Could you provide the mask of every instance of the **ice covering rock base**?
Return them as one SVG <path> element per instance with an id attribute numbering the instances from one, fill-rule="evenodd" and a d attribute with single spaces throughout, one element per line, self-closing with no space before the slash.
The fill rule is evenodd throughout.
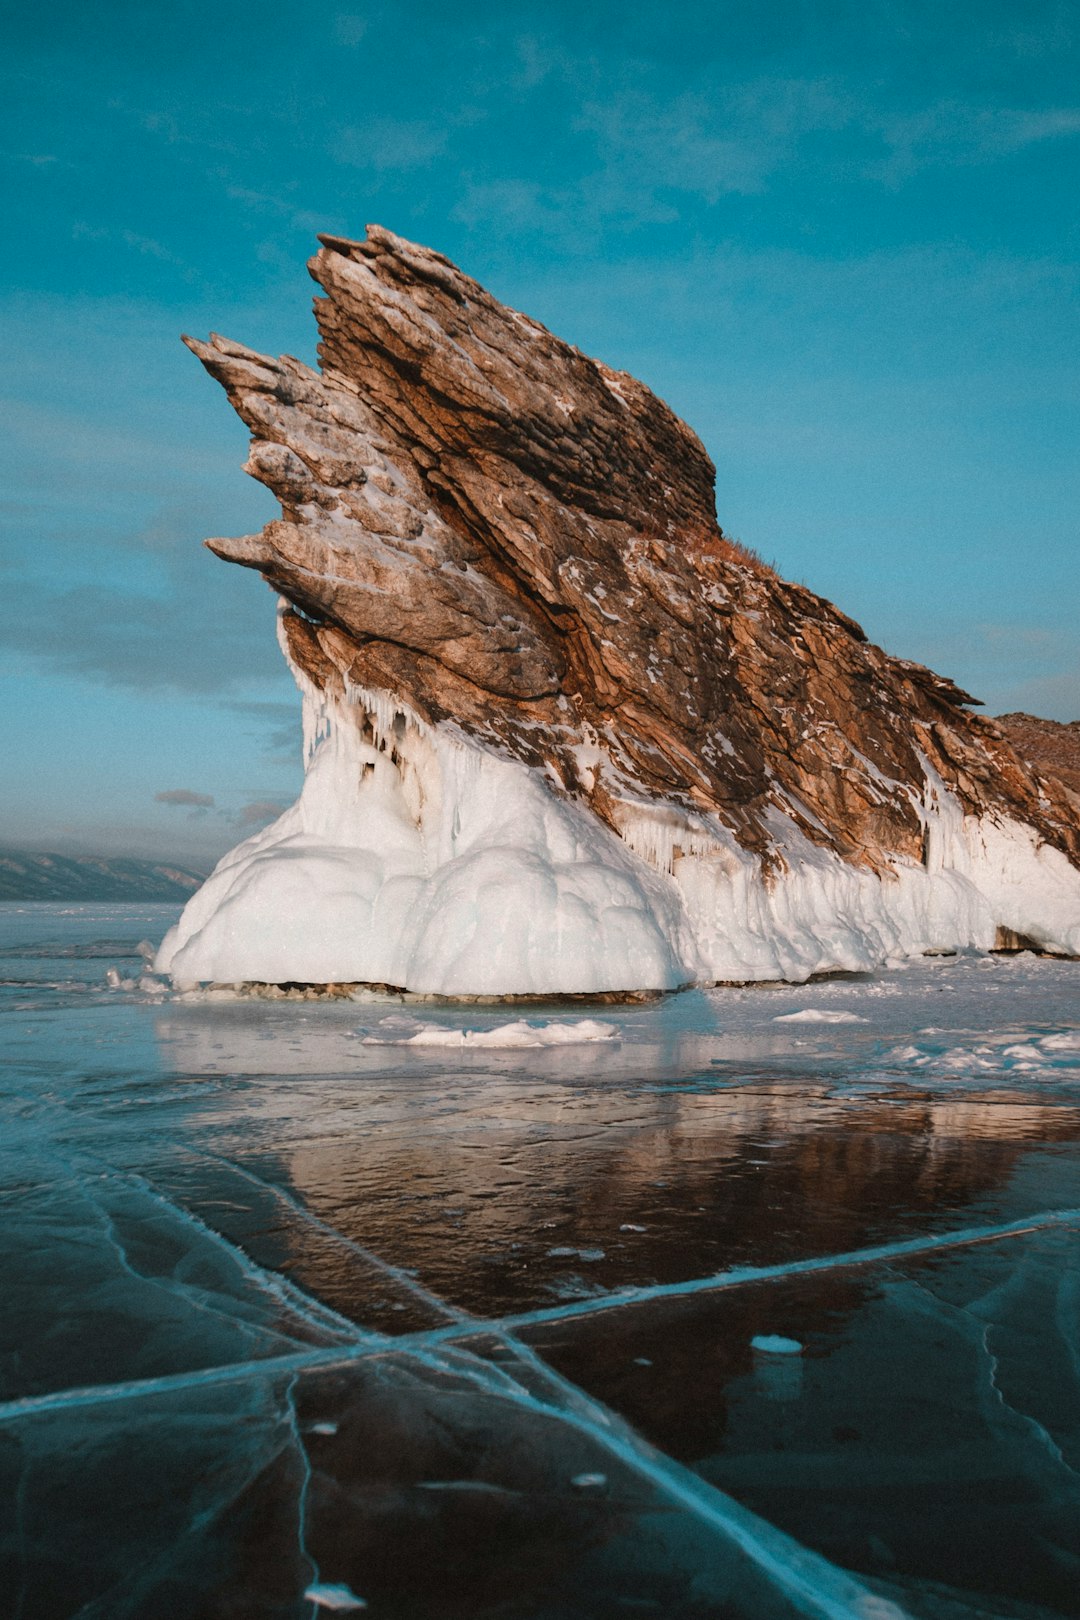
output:
<path id="1" fill-rule="evenodd" d="M 317 302 L 322 372 L 220 339 L 191 344 L 253 432 L 249 470 L 279 496 L 283 515 L 257 536 L 207 542 L 219 556 L 259 570 L 281 595 L 280 641 L 305 698 L 306 781 L 298 804 L 223 860 L 162 946 L 157 965 L 180 982 L 377 983 L 440 995 L 516 995 L 667 989 L 694 982 L 801 978 L 931 949 L 992 948 L 1002 933 L 1058 951 L 1080 951 L 1080 802 L 1067 782 L 1019 755 L 951 682 L 885 654 L 831 604 L 783 581 L 723 535 L 713 516 L 713 467 L 693 434 L 639 382 L 589 359 L 497 301 L 440 256 L 372 227 L 364 243 L 329 237 L 310 268 L 328 294 Z"/>
<path id="2" fill-rule="evenodd" d="M 899 858 L 886 876 L 855 867 L 806 841 L 792 822 L 773 824 L 785 864 L 768 875 L 716 817 L 677 820 L 673 811 L 637 807 L 621 839 L 585 807 L 552 791 L 543 773 L 471 745 L 446 728 L 430 728 L 384 694 L 350 692 L 348 701 L 329 705 L 298 669 L 303 694 L 307 767 L 301 798 L 281 818 L 225 856 L 164 942 L 156 964 L 179 982 L 370 982 L 441 995 L 517 995 L 676 988 L 695 982 L 807 978 L 818 972 L 871 968 L 891 958 L 944 948 L 992 949 L 1000 925 L 1064 951 L 1080 951 L 1080 873 L 1022 824 L 966 816 L 938 783 L 923 804 L 929 857 L 922 865 Z M 675 834 L 696 853 L 671 855 Z"/>
<path id="3" fill-rule="evenodd" d="M 350 694 L 351 702 L 328 705 L 298 670 L 304 693 L 307 769 L 301 798 L 281 818 L 224 858 L 163 944 L 158 965 L 180 981 L 367 982 L 447 995 L 601 991 L 630 988 L 674 989 L 694 978 L 695 946 L 677 892 L 585 808 L 550 792 L 541 774 L 424 725 L 383 694 Z"/>

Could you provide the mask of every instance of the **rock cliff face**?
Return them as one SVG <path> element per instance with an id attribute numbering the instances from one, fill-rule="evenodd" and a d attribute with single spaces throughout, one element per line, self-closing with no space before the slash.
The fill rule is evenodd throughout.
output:
<path id="1" fill-rule="evenodd" d="M 309 702 L 309 758 L 335 751 L 336 786 L 310 793 L 306 813 L 243 847 L 241 891 L 276 885 L 265 873 L 269 851 L 369 849 L 373 825 L 340 827 L 341 799 L 389 792 L 420 839 L 401 873 L 376 873 L 379 894 L 391 876 L 423 877 L 405 921 L 370 918 L 359 934 L 405 928 L 392 982 L 448 991 L 635 988 L 633 960 L 575 978 L 575 926 L 610 929 L 612 907 L 641 911 L 665 942 L 640 960 L 639 983 L 804 974 L 930 944 L 986 944 L 1001 925 L 1062 949 L 1080 942 L 1080 816 L 1069 786 L 1021 759 L 1000 727 L 969 712 L 974 699 L 923 667 L 887 656 L 829 602 L 781 579 L 721 532 L 714 513 L 714 469 L 698 438 L 640 382 L 590 359 L 495 299 L 441 256 L 372 227 L 362 243 L 325 236 L 310 269 L 326 295 L 316 300 L 321 373 L 291 358 L 271 359 L 222 338 L 188 342 L 253 433 L 248 469 L 281 501 L 282 517 L 256 536 L 207 542 L 220 557 L 259 570 L 283 598 L 282 645 Z M 534 967 L 494 974 L 461 933 L 488 927 L 463 889 L 447 914 L 447 869 L 497 849 L 512 851 L 500 884 L 511 905 L 523 852 L 557 867 L 555 911 L 524 951 Z M 527 799 L 548 830 L 516 842 L 494 816 L 462 833 L 470 809 L 459 766 L 465 758 L 507 804 L 528 777 Z M 180 934 L 189 977 L 253 977 L 258 951 L 212 951 L 214 893 Z M 442 954 L 474 965 L 448 976 L 417 943 L 416 907 L 429 935 L 439 908 L 453 935 Z M 325 978 L 384 979 L 354 929 Z M 640 903 L 579 893 L 585 866 L 637 883 Z M 280 975 L 304 979 L 318 956 L 298 947 Z M 583 902 L 590 922 L 570 922 L 567 899 Z M 233 914 L 241 871 L 227 860 Z M 537 981 L 536 950 L 556 955 Z M 337 823 L 326 823 L 328 792 L 336 801 Z M 483 889 L 500 883 L 489 859 Z"/>

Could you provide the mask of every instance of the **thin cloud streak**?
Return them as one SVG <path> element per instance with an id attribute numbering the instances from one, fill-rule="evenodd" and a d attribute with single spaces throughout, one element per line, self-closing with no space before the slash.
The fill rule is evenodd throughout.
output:
<path id="1" fill-rule="evenodd" d="M 214 796 L 187 789 L 171 789 L 160 791 L 154 795 L 155 802 L 175 806 L 185 806 L 211 808 L 215 805 Z"/>

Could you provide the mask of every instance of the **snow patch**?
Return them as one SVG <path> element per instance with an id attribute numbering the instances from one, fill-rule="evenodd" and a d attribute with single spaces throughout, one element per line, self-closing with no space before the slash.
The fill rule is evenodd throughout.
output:
<path id="1" fill-rule="evenodd" d="M 618 1036 L 617 1026 L 593 1020 L 581 1020 L 570 1023 L 531 1024 L 523 1019 L 485 1030 L 458 1029 L 436 1024 L 418 1025 L 405 1032 L 400 1028 L 410 1020 L 387 1019 L 381 1021 L 378 1033 L 365 1033 L 362 1038 L 364 1045 L 376 1045 L 478 1049 L 507 1048 L 530 1048 L 616 1040 Z"/>
<path id="2" fill-rule="evenodd" d="M 868 1020 L 858 1015 L 846 1011 L 808 1008 L 774 1017 L 773 1023 L 860 1024 L 865 1024 Z"/>
<path id="3" fill-rule="evenodd" d="M 889 1067 L 918 1070 L 921 1077 L 975 1079 L 993 1075 L 1003 1080 L 1020 1075 L 1033 1079 L 1070 1079 L 1080 1071 L 1080 1031 L 1068 1030 L 1046 1034 L 1026 1032 L 1026 1038 L 1018 1038 L 1016 1032 L 982 1033 L 957 1041 L 958 1032 L 953 1031 L 951 1045 L 946 1031 L 922 1030 L 919 1035 L 939 1037 L 896 1046 L 882 1054 Z"/>

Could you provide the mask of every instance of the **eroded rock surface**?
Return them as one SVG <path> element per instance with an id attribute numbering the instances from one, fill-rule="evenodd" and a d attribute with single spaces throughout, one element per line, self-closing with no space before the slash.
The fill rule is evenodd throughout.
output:
<path id="1" fill-rule="evenodd" d="M 322 374 L 291 358 L 271 359 L 220 338 L 188 344 L 222 385 L 254 437 L 247 469 L 276 495 L 284 515 L 257 536 L 209 542 L 220 557 L 258 569 L 300 612 L 287 622 L 291 654 L 319 686 L 355 685 L 398 693 L 425 720 L 446 721 L 530 764 L 549 766 L 565 788 L 617 827 L 619 799 L 646 797 L 717 812 L 747 848 L 769 850 L 768 807 L 791 814 L 808 838 L 871 867 L 898 851 L 920 858 L 924 831 L 910 794 L 924 787 L 920 752 L 970 812 L 996 807 L 1036 827 L 1041 837 L 1077 856 L 1077 820 L 1055 782 L 1039 781 L 997 725 L 970 712 L 971 697 L 923 667 L 888 656 L 828 601 L 782 579 L 724 537 L 714 514 L 714 468 L 696 436 L 640 382 L 590 359 L 495 299 L 443 257 L 372 226 L 363 243 L 327 237 L 309 268 L 326 293 L 316 301 Z"/>
<path id="2" fill-rule="evenodd" d="M 248 470 L 276 495 L 283 515 L 257 535 L 207 542 L 220 557 L 258 570 L 286 601 L 281 638 L 313 710 L 308 739 L 334 732 L 295 810 L 223 863 L 162 959 L 196 978 L 383 981 L 452 992 L 657 989 L 694 980 L 783 976 L 871 963 L 920 948 L 990 943 L 1001 926 L 1066 949 L 1080 943 L 1080 817 L 1068 781 L 1000 725 L 971 713 L 972 697 L 922 666 L 888 656 L 830 602 L 781 578 L 721 532 L 714 511 L 714 468 L 695 434 L 640 382 L 589 358 L 497 300 L 443 257 L 372 226 L 364 242 L 327 237 L 309 267 L 319 285 L 320 372 L 288 357 L 273 360 L 221 337 L 188 342 L 252 431 Z M 333 927 L 300 936 L 300 855 L 343 944 L 323 949 Z"/>
<path id="3" fill-rule="evenodd" d="M 1075 796 L 1077 812 L 1080 816 L 1080 720 L 1064 723 L 1038 717 L 1019 711 L 999 716 L 996 722 L 1018 756 L 1037 775 L 1055 780 Z"/>

